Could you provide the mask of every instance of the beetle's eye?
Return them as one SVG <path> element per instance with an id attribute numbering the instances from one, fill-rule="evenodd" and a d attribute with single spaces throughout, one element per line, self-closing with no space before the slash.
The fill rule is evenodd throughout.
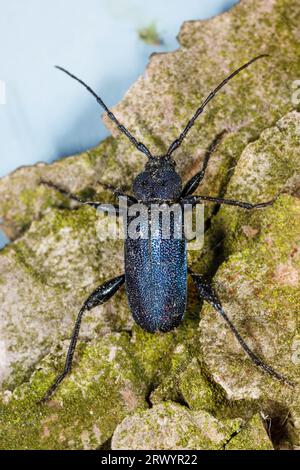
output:
<path id="1" fill-rule="evenodd" d="M 142 182 L 141 180 L 141 186 L 145 187 L 145 186 L 149 185 L 148 184 L 147 180 L 143 180 Z"/>

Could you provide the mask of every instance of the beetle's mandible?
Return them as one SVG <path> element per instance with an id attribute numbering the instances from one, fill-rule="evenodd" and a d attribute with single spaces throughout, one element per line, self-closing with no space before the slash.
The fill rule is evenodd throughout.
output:
<path id="1" fill-rule="evenodd" d="M 134 320 L 145 330 L 152 333 L 157 331 L 166 332 L 178 326 L 183 319 L 186 307 L 187 289 L 187 274 L 191 275 L 201 298 L 211 304 L 221 315 L 250 359 L 265 372 L 288 385 L 294 386 L 290 380 L 262 361 L 249 347 L 239 333 L 224 310 L 216 293 L 208 281 L 203 276 L 193 273 L 187 266 L 187 242 L 185 238 L 177 239 L 171 236 L 170 239 L 157 238 L 148 240 L 126 238 L 124 251 L 125 257 L 125 273 L 106 282 L 95 290 L 84 303 L 78 314 L 68 351 L 64 369 L 46 393 L 41 402 L 48 401 L 66 375 L 70 372 L 83 314 L 87 311 L 109 300 L 125 282 L 128 301 Z M 206 98 L 186 125 L 179 137 L 170 145 L 165 155 L 153 156 L 149 149 L 135 138 L 119 121 L 95 92 L 81 80 L 63 68 L 58 68 L 80 83 L 93 95 L 109 117 L 136 148 L 148 158 L 144 171 L 135 178 L 133 185 L 134 196 L 125 194 L 110 185 L 106 185 L 107 189 L 112 190 L 116 196 L 127 196 L 129 204 L 141 202 L 149 206 L 153 202 L 169 204 L 175 203 L 196 205 L 206 203 L 224 204 L 241 207 L 248 210 L 263 208 L 273 203 L 274 200 L 256 204 L 208 196 L 194 195 L 204 176 L 211 155 L 226 131 L 219 133 L 207 149 L 200 169 L 184 186 L 176 170 L 175 162 L 172 157 L 173 152 L 178 148 L 206 106 L 228 81 L 257 60 L 267 56 L 263 54 L 254 58 L 237 69 L 221 82 Z M 101 209 L 102 202 L 84 201 L 52 182 L 43 181 L 41 182 L 80 203 Z"/>

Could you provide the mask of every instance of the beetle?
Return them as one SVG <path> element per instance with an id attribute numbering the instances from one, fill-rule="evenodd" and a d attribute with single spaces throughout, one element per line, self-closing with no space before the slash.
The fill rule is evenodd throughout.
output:
<path id="1" fill-rule="evenodd" d="M 210 282 L 201 275 L 195 273 L 187 267 L 187 241 L 184 236 L 177 240 L 171 235 L 170 239 L 156 238 L 151 240 L 126 238 L 124 244 L 125 272 L 99 286 L 85 301 L 78 314 L 68 350 L 64 369 L 45 394 L 40 402 L 47 402 L 62 381 L 71 370 L 73 358 L 82 319 L 85 312 L 108 301 L 125 283 L 127 296 L 131 312 L 136 323 L 147 332 L 167 332 L 178 326 L 183 319 L 186 307 L 187 291 L 187 275 L 190 274 L 201 298 L 213 306 L 216 311 L 221 315 L 245 352 L 258 367 L 273 377 L 291 386 L 294 384 L 287 378 L 267 364 L 251 350 L 225 312 L 217 295 Z M 176 164 L 172 157 L 173 152 L 178 149 L 197 119 L 214 96 L 234 77 L 257 60 L 268 56 L 266 53 L 255 57 L 237 69 L 222 81 L 205 99 L 188 122 L 179 137 L 173 141 L 164 155 L 154 157 L 148 148 L 136 139 L 108 108 L 99 96 L 83 81 L 62 67 L 56 67 L 84 86 L 94 97 L 110 118 L 135 147 L 148 158 L 144 169 L 135 179 L 133 183 L 134 196 L 126 194 L 110 185 L 104 185 L 117 196 L 128 197 L 129 204 L 142 203 L 149 207 L 153 202 L 163 203 L 169 205 L 177 201 L 182 207 L 186 204 L 196 205 L 206 203 L 224 204 L 243 208 L 247 210 L 259 209 L 271 205 L 275 200 L 255 204 L 217 197 L 194 195 L 205 175 L 209 160 L 226 131 L 217 135 L 206 151 L 200 170 L 183 186 L 180 176 L 176 171 Z M 78 202 L 98 209 L 103 205 L 101 202 L 83 201 L 77 196 L 49 181 L 40 182 Z"/>

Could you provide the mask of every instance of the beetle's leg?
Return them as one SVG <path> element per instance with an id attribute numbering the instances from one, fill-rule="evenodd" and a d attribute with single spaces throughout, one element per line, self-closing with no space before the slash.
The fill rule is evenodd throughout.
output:
<path id="1" fill-rule="evenodd" d="M 43 397 L 39 403 L 46 402 L 52 395 L 62 381 L 71 370 L 73 358 L 83 315 L 85 311 L 93 309 L 93 308 L 106 302 L 115 294 L 125 281 L 125 275 L 121 275 L 104 283 L 93 292 L 84 303 L 78 314 L 72 335 L 66 358 L 65 364 L 63 372 L 59 375 Z"/>
<path id="2" fill-rule="evenodd" d="M 216 135 L 216 136 L 207 149 L 205 153 L 203 161 L 202 166 L 199 172 L 194 175 L 185 185 L 182 190 L 180 198 L 183 198 L 192 195 L 196 190 L 203 179 L 205 175 L 205 172 L 207 168 L 209 160 L 211 156 L 214 152 L 221 141 L 223 137 L 227 132 L 225 128 L 223 131 Z"/>
<path id="3" fill-rule="evenodd" d="M 228 325 L 243 349 L 253 362 L 265 372 L 279 380 L 291 386 L 295 385 L 287 378 L 262 361 L 249 347 L 239 333 L 225 312 L 218 297 L 209 282 L 200 275 L 196 275 L 189 270 L 189 271 L 201 297 L 207 302 L 213 306 L 215 310 L 219 312 Z"/>
<path id="4" fill-rule="evenodd" d="M 108 183 L 104 183 L 98 180 L 97 183 L 105 189 L 112 192 L 116 197 L 122 197 L 127 198 L 129 202 L 133 204 L 138 203 L 138 200 L 133 196 L 123 192 L 121 189 L 114 186 Z"/>
<path id="5" fill-rule="evenodd" d="M 40 184 L 44 185 L 56 190 L 57 191 L 62 195 L 70 199 L 79 203 L 79 204 L 86 205 L 93 207 L 98 210 L 100 210 L 104 212 L 112 213 L 114 215 L 121 215 L 121 211 L 118 209 L 120 209 L 117 205 L 108 203 L 104 203 L 95 201 L 85 201 L 76 195 L 70 192 L 56 184 L 52 182 L 42 180 L 41 179 Z"/>
<path id="6" fill-rule="evenodd" d="M 200 203 L 211 202 L 217 204 L 222 204 L 236 206 L 249 210 L 261 208 L 272 205 L 276 199 L 276 198 L 266 202 L 258 203 L 254 204 L 246 202 L 239 201 L 215 197 L 196 195 L 195 196 L 191 196 L 181 199 L 180 203 L 184 205 L 185 204 L 190 204 L 193 206 Z"/>

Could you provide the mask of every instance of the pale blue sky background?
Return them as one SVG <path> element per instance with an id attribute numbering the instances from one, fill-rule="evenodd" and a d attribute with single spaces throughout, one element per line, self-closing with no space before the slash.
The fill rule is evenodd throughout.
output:
<path id="1" fill-rule="evenodd" d="M 178 47 L 176 36 L 183 21 L 210 17 L 230 8 L 238 0 L 35 0 L 0 0 L 0 81 L 5 82 L 6 94 L 6 104 L 0 104 L 0 177 L 20 166 L 42 161 L 49 162 L 57 158 L 79 152 L 95 145 L 108 134 L 100 118 L 101 110 L 83 88 L 77 85 L 60 72 L 52 67 L 56 64 L 64 66 L 89 83 L 103 98 L 109 106 L 119 101 L 124 93 L 143 71 L 152 52 L 173 50 Z M 137 30 L 150 24 L 155 22 L 159 35 L 163 40 L 163 46 L 148 46 L 138 38 Z"/>

